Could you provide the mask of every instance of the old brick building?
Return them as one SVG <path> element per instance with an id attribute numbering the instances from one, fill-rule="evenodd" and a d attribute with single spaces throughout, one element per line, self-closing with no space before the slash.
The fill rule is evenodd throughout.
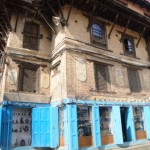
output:
<path id="1" fill-rule="evenodd" d="M 15 0 L 6 0 L 0 2 L 5 7 L 4 12 L 0 13 L 6 15 L 0 18 L 8 18 L 5 25 L 7 36 L 10 31 L 9 37 L 5 41 L 5 52 L 0 45 L 0 50 L 5 53 L 4 61 L 1 62 L 0 66 L 4 66 L 3 73 L 1 80 L 1 96 L 3 96 L 1 103 L 2 116 L 1 123 L 2 128 L 1 135 L 1 146 L 3 150 L 18 149 L 26 150 L 24 149 L 53 148 L 67 150 L 84 150 L 89 149 L 93 150 L 110 148 L 149 149 L 150 129 L 150 46 L 150 3 L 146 0 L 139 1 L 135 0 L 74 0 L 70 1 L 64 0 L 23 0 L 19 1 Z M 1 39 L 5 39 L 4 35 L 0 34 Z M 1 20 L 0 29 L 4 26 Z"/>

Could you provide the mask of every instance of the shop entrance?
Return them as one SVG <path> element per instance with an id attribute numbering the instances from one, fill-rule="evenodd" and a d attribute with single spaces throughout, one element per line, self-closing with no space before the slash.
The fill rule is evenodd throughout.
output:
<path id="1" fill-rule="evenodd" d="M 12 147 L 26 146 L 30 146 L 31 144 L 31 127 L 32 121 L 31 119 L 32 109 L 28 108 L 15 108 L 13 109 L 12 118 Z"/>
<path id="2" fill-rule="evenodd" d="M 122 129 L 123 137 L 123 141 L 126 142 L 128 141 L 127 134 L 127 130 L 126 126 L 127 122 L 127 115 L 128 111 L 127 113 L 128 108 L 126 107 L 121 107 L 121 115 Z"/>

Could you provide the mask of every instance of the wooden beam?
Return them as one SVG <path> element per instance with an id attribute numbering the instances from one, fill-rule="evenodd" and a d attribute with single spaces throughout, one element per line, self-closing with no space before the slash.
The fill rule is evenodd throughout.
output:
<path id="1" fill-rule="evenodd" d="M 6 16 L 5 20 L 6 19 L 7 20 L 9 28 L 11 29 L 9 30 L 12 30 L 9 17 L 8 12 L 5 5 L 3 5 L 3 8 L 5 12 Z"/>
<path id="2" fill-rule="evenodd" d="M 48 22 L 46 18 L 40 13 L 40 15 L 46 23 L 55 34 L 56 34 L 56 32 L 53 28 Z"/>
<path id="3" fill-rule="evenodd" d="M 89 31 L 93 22 L 93 15 L 90 13 L 89 12 L 88 19 L 89 23 L 88 21 L 87 31 Z"/>
<path id="4" fill-rule="evenodd" d="M 119 13 L 119 15 L 124 17 L 128 19 L 129 17 L 129 16 L 121 12 L 119 12 L 115 9 L 112 8 L 114 7 L 111 7 L 101 2 L 96 1 L 98 2 L 96 2 L 97 6 L 97 7 L 102 6 L 110 10 L 115 13 Z M 130 19 L 135 22 L 147 27 L 148 28 L 150 28 L 150 23 L 147 24 L 143 22 L 138 20 L 139 19 L 136 19 L 130 16 Z M 148 20 L 146 19 L 142 16 L 139 16 L 140 19 L 141 17 L 145 19 L 143 20 Z M 134 13 L 133 11 L 132 13 Z M 127 8 L 126 7 L 126 9 L 127 9 Z M 131 10 L 130 11 L 131 13 Z"/>
<path id="5" fill-rule="evenodd" d="M 17 12 L 16 20 L 15 25 L 14 32 L 18 31 L 17 30 L 18 21 L 19 17 L 19 12 Z"/>
<path id="6" fill-rule="evenodd" d="M 143 29 L 143 32 L 141 33 L 136 45 L 137 48 L 138 46 L 138 45 L 141 39 L 145 32 L 146 28 L 145 26 Z"/>
<path id="7" fill-rule="evenodd" d="M 64 18 L 64 17 L 61 6 L 60 0 L 57 0 L 60 10 L 60 11 L 62 18 L 63 20 Z"/>
<path id="8" fill-rule="evenodd" d="M 118 19 L 119 15 L 117 14 L 115 18 L 115 21 L 114 21 L 111 29 L 109 33 L 108 38 L 110 39 L 111 34 L 116 23 Z"/>
<path id="9" fill-rule="evenodd" d="M 52 12 L 54 16 L 58 16 L 58 15 L 51 5 L 47 2 L 47 6 L 49 7 Z"/>
<path id="10" fill-rule="evenodd" d="M 66 21 L 66 25 L 68 25 L 68 22 L 72 8 L 73 6 L 74 0 L 72 0 L 68 14 Z"/>
<path id="11" fill-rule="evenodd" d="M 123 35 L 124 36 L 126 31 L 128 27 L 130 22 L 130 17 L 126 25 L 124 30 L 120 39 L 121 42 L 122 40 Z"/>

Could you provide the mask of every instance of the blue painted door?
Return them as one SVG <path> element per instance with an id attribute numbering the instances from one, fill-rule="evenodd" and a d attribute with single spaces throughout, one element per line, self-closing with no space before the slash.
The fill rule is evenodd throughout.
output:
<path id="1" fill-rule="evenodd" d="M 2 146 L 2 150 L 11 150 L 11 146 L 12 132 L 12 108 L 10 107 L 3 107 L 2 110 L 2 132 L 1 136 L 2 134 L 1 142 Z"/>
<path id="2" fill-rule="evenodd" d="M 123 144 L 123 140 L 122 127 L 121 121 L 120 108 L 119 106 L 113 106 L 112 109 L 112 114 L 113 124 L 113 128 L 114 142 L 116 144 Z"/>
<path id="3" fill-rule="evenodd" d="M 54 107 L 55 108 L 49 107 L 45 107 L 41 108 L 33 108 L 32 113 L 32 146 L 35 147 L 47 147 L 56 148 L 58 145 L 58 108 Z"/>
<path id="4" fill-rule="evenodd" d="M 55 148 L 59 146 L 59 132 L 58 117 L 58 107 L 51 107 L 50 110 L 50 146 L 51 148 Z"/>
<path id="5" fill-rule="evenodd" d="M 93 129 L 93 144 L 95 145 L 92 145 L 96 148 L 100 147 L 101 145 L 101 140 L 100 125 L 100 119 L 99 110 L 99 106 L 95 105 L 93 105 L 92 110 L 92 117 L 93 127 L 92 125 Z"/>
<path id="6" fill-rule="evenodd" d="M 1 132 L 2 120 L 2 108 L 0 106 L 0 148 L 1 146 L 1 138 L 2 140 Z"/>
<path id="7" fill-rule="evenodd" d="M 127 108 L 127 111 L 125 115 L 126 123 L 126 129 L 127 141 L 135 141 L 136 139 L 135 128 L 134 123 L 133 108 L 134 107 L 129 106 L 131 107 Z"/>
<path id="8" fill-rule="evenodd" d="M 147 139 L 149 139 L 150 141 L 150 107 L 149 106 L 145 106 L 144 109 L 144 117 L 146 128 Z"/>
<path id="9" fill-rule="evenodd" d="M 79 148 L 78 143 L 78 137 L 77 122 L 77 106 L 74 104 L 70 105 L 66 105 L 64 109 L 64 127 L 65 143 L 65 150 L 77 150 L 79 149 L 78 146 Z"/>

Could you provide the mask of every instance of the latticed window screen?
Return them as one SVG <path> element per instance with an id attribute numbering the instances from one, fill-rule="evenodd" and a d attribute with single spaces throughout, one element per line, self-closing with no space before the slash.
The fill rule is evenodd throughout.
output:
<path id="1" fill-rule="evenodd" d="M 141 86 L 139 76 L 138 71 L 133 69 L 128 68 L 127 71 L 128 69 L 128 75 L 129 85 L 131 92 L 140 92 L 141 90 Z"/>
<path id="2" fill-rule="evenodd" d="M 23 46 L 25 48 L 26 48 L 34 50 L 38 50 L 39 40 L 39 25 L 35 23 L 30 22 L 26 22 L 24 30 Z"/>
<path id="3" fill-rule="evenodd" d="M 36 81 L 37 68 L 31 67 L 33 68 L 26 66 L 22 66 L 20 69 L 20 89 L 21 91 L 30 92 L 36 92 L 36 85 L 37 79 Z"/>
<path id="4" fill-rule="evenodd" d="M 95 76 L 96 88 L 97 90 L 106 91 L 108 90 L 107 85 L 107 84 L 109 81 L 108 69 L 107 66 L 99 66 L 97 63 L 95 66 Z"/>

